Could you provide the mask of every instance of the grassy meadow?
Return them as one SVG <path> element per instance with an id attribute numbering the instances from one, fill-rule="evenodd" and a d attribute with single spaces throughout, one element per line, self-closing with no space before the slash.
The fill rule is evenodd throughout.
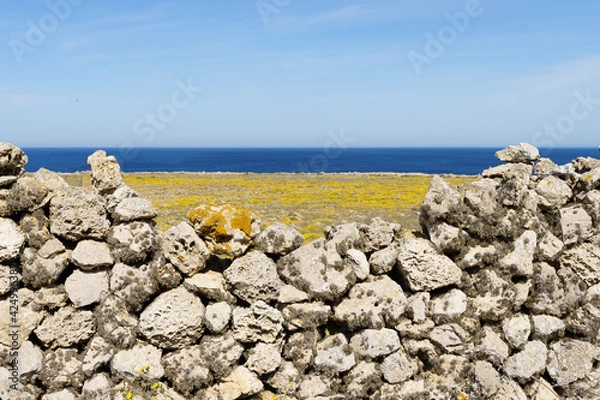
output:
<path id="1" fill-rule="evenodd" d="M 251 209 L 260 215 L 261 221 L 265 226 L 277 221 L 296 227 L 308 241 L 320 236 L 324 226 L 348 222 L 368 222 L 373 216 L 401 223 L 404 229 L 418 229 L 418 209 L 428 189 L 432 176 L 421 174 L 312 174 L 200 173 L 125 173 L 125 182 L 143 197 L 151 200 L 158 211 L 157 223 L 159 230 L 163 230 L 185 219 L 189 209 L 201 204 L 218 205 L 227 204 Z M 65 178 L 73 185 L 90 185 L 88 176 L 84 174 L 65 174 Z M 454 185 L 472 181 L 475 177 L 463 176 L 444 176 L 448 183 Z"/>

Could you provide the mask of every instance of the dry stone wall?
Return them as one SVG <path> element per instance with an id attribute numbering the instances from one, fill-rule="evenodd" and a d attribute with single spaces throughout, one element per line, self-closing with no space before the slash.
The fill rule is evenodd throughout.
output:
<path id="1" fill-rule="evenodd" d="M 403 232 L 398 224 L 375 219 L 369 224 L 347 224 L 326 228 L 323 238 L 304 244 L 301 233 L 277 222 L 261 231 L 256 215 L 252 211 L 205 204 L 189 212 L 189 219 L 161 233 L 155 229 L 153 205 L 124 184 L 117 160 L 100 150 L 89 157 L 93 190 L 70 187 L 58 174 L 45 170 L 24 174 L 27 156 L 11 144 L 0 143 L 0 399 L 86 400 L 157 399 L 591 399 L 600 398 L 600 160 L 581 157 L 562 167 L 540 157 L 536 147 L 521 143 L 496 153 L 502 164 L 484 171 L 475 182 L 456 188 L 435 176 L 421 208 L 422 232 Z"/>

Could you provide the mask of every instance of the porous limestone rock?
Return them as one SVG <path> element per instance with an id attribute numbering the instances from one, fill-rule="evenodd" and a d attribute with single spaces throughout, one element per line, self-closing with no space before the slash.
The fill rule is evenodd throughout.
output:
<path id="1" fill-rule="evenodd" d="M 205 273 L 198 273 L 191 277 L 186 279 L 183 284 L 184 287 L 193 292 L 197 292 L 203 297 L 219 302 L 220 301 L 224 301 L 232 304 L 236 302 L 235 297 L 227 290 L 225 278 L 221 273 L 214 271 L 208 271 Z"/>
<path id="2" fill-rule="evenodd" d="M 536 161 L 540 159 L 539 151 L 536 147 L 532 145 L 527 143 L 522 142 L 517 145 L 511 145 L 504 149 L 500 150 L 495 153 L 496 158 L 501 161 L 511 163 L 530 163 L 532 164 Z"/>
<path id="3" fill-rule="evenodd" d="M 34 331 L 37 337 L 45 346 L 53 348 L 58 347 L 67 347 L 85 342 L 93 336 L 96 331 L 96 320 L 92 311 L 82 310 L 78 310 L 70 306 L 60 309 L 55 313 L 45 318 L 39 326 Z"/>
<path id="4" fill-rule="evenodd" d="M 91 181 L 94 188 L 102 194 L 110 193 L 123 184 L 123 179 L 120 167 L 115 157 L 113 156 L 108 156 L 104 150 L 98 150 L 88 157 L 87 162 L 91 169 Z"/>
<path id="5" fill-rule="evenodd" d="M 509 357 L 505 363 L 505 370 L 508 376 L 523 381 L 528 381 L 544 371 L 546 367 L 547 355 L 547 349 L 544 343 L 540 341 L 535 340 L 526 343 L 521 351 L 516 353 Z"/>
<path id="6" fill-rule="evenodd" d="M 504 181 L 513 180 L 528 182 L 532 174 L 533 170 L 533 166 L 528 164 L 522 163 L 510 163 L 488 168 L 480 174 L 485 178 L 500 178 L 504 180 Z"/>
<path id="7" fill-rule="evenodd" d="M 55 284 L 67 267 L 71 259 L 71 251 L 67 251 L 59 240 L 55 239 L 48 242 L 40 249 L 37 252 L 31 248 L 26 248 L 21 257 L 23 282 L 35 288 L 39 288 L 43 286 L 49 286 Z"/>
<path id="8" fill-rule="evenodd" d="M 387 328 L 380 329 L 365 329 L 354 335 L 350 340 L 350 345 L 357 356 L 366 358 L 375 359 L 379 357 L 386 356 L 399 349 L 401 345 L 398 334 L 395 330 Z"/>
<path id="9" fill-rule="evenodd" d="M 138 342 L 130 350 L 121 350 L 115 354 L 111 362 L 111 372 L 117 377 L 131 381 L 135 379 L 144 376 L 151 380 L 160 380 L 163 376 L 165 372 L 161 362 L 161 357 L 162 353 L 160 349 L 147 343 L 142 342 Z"/>
<path id="10" fill-rule="evenodd" d="M 599 349 L 591 343 L 579 340 L 569 339 L 566 338 L 551 344 L 548 359 L 547 372 L 556 384 L 560 386 L 565 386 L 579 379 L 586 377 L 592 370 L 593 365 L 599 354 Z"/>
<path id="11" fill-rule="evenodd" d="M 111 214 L 114 221 L 119 222 L 128 222 L 140 220 L 151 220 L 157 216 L 157 212 L 154 208 L 151 201 L 149 200 L 138 197 L 128 197 L 119 202 Z"/>
<path id="12" fill-rule="evenodd" d="M 459 251 L 464 244 L 466 238 L 466 234 L 463 230 L 443 222 L 437 222 L 426 227 L 431 241 L 441 253 L 450 253 Z"/>
<path id="13" fill-rule="evenodd" d="M 431 300 L 431 312 L 433 320 L 439 323 L 452 321 L 457 319 L 466 311 L 468 300 L 467 295 L 459 289 L 452 289 L 446 293 Z"/>
<path id="14" fill-rule="evenodd" d="M 0 218 L 0 262 L 4 262 L 13 260 L 17 258 L 25 243 L 25 237 L 17 224 L 13 220 L 5 218 Z"/>
<path id="15" fill-rule="evenodd" d="M 304 329 L 312 329 L 327 323 L 332 313 L 331 306 L 323 304 L 322 302 L 314 302 L 312 303 L 299 303 L 289 305 L 282 309 L 282 314 L 285 321 L 286 328 L 289 330 Z"/>
<path id="16" fill-rule="evenodd" d="M 106 373 L 100 373 L 87 380 L 84 383 L 82 389 L 82 396 L 87 400 L 102 400 L 110 397 L 113 390 L 112 387 L 112 383 L 108 377 Z"/>
<path id="17" fill-rule="evenodd" d="M 257 251 L 251 251 L 246 254 L 234 260 L 231 264 L 223 273 L 225 279 L 233 294 L 239 298 L 251 304 L 259 300 L 267 302 L 277 299 L 282 283 L 277 272 L 277 267 L 274 261 L 261 252 Z"/>
<path id="18" fill-rule="evenodd" d="M 244 352 L 244 347 L 238 342 L 234 338 L 230 331 L 222 335 L 206 335 L 201 339 L 200 346 L 200 352 L 205 360 L 208 360 L 208 366 L 214 377 L 220 379 L 229 374 L 235 367 Z"/>
<path id="19" fill-rule="evenodd" d="M 23 173 L 24 168 L 28 161 L 27 155 L 19 148 L 7 142 L 0 142 L 0 176 L 19 176 Z"/>
<path id="20" fill-rule="evenodd" d="M 367 394 L 373 391 L 381 386 L 381 373 L 376 363 L 363 361 L 360 362 L 348 372 L 344 379 L 347 388 L 346 393 L 349 398 L 357 399 L 368 398 Z"/>
<path id="21" fill-rule="evenodd" d="M 542 237 L 538 242 L 536 251 L 537 257 L 540 261 L 548 262 L 552 262 L 558 258 L 564 248 L 564 243 L 559 239 L 555 235 L 548 231 Z"/>
<path id="22" fill-rule="evenodd" d="M 386 357 L 381 364 L 381 369 L 384 379 L 389 383 L 394 384 L 403 382 L 414 376 L 419 370 L 419 364 L 417 360 L 406 353 L 405 349 L 401 345 L 400 348 L 395 352 Z"/>
<path id="23" fill-rule="evenodd" d="M 89 376 L 103 366 L 109 363 L 113 357 L 114 347 L 102 337 L 97 335 L 90 340 L 87 348 L 84 353 L 82 366 L 82 370 L 86 376 Z"/>
<path id="24" fill-rule="evenodd" d="M 536 192 L 540 195 L 541 203 L 544 206 L 548 208 L 560 208 L 567 203 L 573 194 L 569 185 L 562 180 L 554 176 L 550 175 L 541 180 L 536 187 Z"/>
<path id="25" fill-rule="evenodd" d="M 345 336 L 342 333 L 330 336 L 317 343 L 316 352 L 314 363 L 315 367 L 320 370 L 328 371 L 335 374 L 344 372 L 350 370 L 356 363 L 354 353 Z"/>
<path id="26" fill-rule="evenodd" d="M 129 223 L 125 223 L 114 226 L 110 231 L 107 240 L 112 249 L 112 253 L 116 261 L 129 264 L 133 264 L 142 262 L 149 258 L 150 254 L 158 250 L 160 246 L 156 231 L 149 223 L 141 221 L 136 221 Z"/>
<path id="27" fill-rule="evenodd" d="M 72 254 L 72 262 L 84 271 L 92 270 L 110 266 L 114 263 L 114 259 L 111 253 L 111 251 L 107 243 L 91 240 L 83 240 L 78 242 Z"/>
<path id="28" fill-rule="evenodd" d="M 162 234 L 161 243 L 161 247 L 164 255 L 177 269 L 188 276 L 192 276 L 205 268 L 206 262 L 210 256 L 210 252 L 201 238 L 197 235 L 192 227 L 187 222 L 183 222 L 170 228 Z"/>
<path id="29" fill-rule="evenodd" d="M 230 305 L 226 302 L 219 302 L 215 303 L 212 303 L 206 306 L 204 320 L 205 326 L 213 333 L 221 333 L 228 325 L 231 318 L 232 310 Z"/>
<path id="30" fill-rule="evenodd" d="M 370 224 L 359 224 L 357 227 L 359 231 L 361 246 L 361 250 L 367 253 L 371 253 L 389 246 L 402 232 L 402 228 L 400 224 L 385 221 L 378 217 L 371 219 Z"/>
<path id="31" fill-rule="evenodd" d="M 138 268 L 121 263 L 117 263 L 112 269 L 110 279 L 110 290 L 113 295 L 123 301 L 131 310 L 138 311 L 159 289 L 158 284 L 154 278 L 154 272 L 149 265 L 143 265 Z"/>
<path id="32" fill-rule="evenodd" d="M 375 275 L 387 274 L 392 270 L 397 261 L 398 251 L 398 247 L 395 245 L 392 245 L 376 251 L 371 254 L 369 258 L 370 272 Z"/>
<path id="33" fill-rule="evenodd" d="M 50 202 L 50 229 L 53 234 L 62 238 L 72 241 L 76 241 L 84 239 L 102 239 L 106 237 L 110 228 L 110 223 L 107 217 L 106 202 L 102 197 L 98 195 L 80 188 L 70 188 L 69 190 L 59 195 L 53 197 Z"/>
<path id="34" fill-rule="evenodd" d="M 590 286 L 600 283 L 600 248 L 590 243 L 583 243 L 583 244 L 565 251 L 560 257 L 560 262 L 562 266 L 571 268 L 576 274 Z"/>
<path id="35" fill-rule="evenodd" d="M 258 341 L 262 341 L 266 343 L 274 343 L 279 336 L 283 328 L 283 317 L 280 311 L 270 306 L 260 299 L 248 308 L 242 307 L 237 307 L 233 310 L 232 319 L 233 336 L 237 340 L 244 343 L 253 343 Z"/>
<path id="36" fill-rule="evenodd" d="M 230 205 L 226 205 L 218 207 L 214 207 L 206 205 L 201 205 L 190 211 L 187 216 L 197 234 L 204 239 L 209 249 L 213 254 L 224 257 L 237 257 L 244 253 L 250 245 L 253 238 L 257 236 L 260 232 L 259 224 L 257 219 L 258 215 L 249 210 L 241 208 L 235 208 Z"/>
<path id="37" fill-rule="evenodd" d="M 81 370 L 81 363 L 77 349 L 73 348 L 60 348 L 45 353 L 43 365 L 40 375 L 40 379 L 42 383 L 50 393 L 56 390 L 68 387 L 78 388 L 82 386 L 84 380 L 84 376 Z"/>
<path id="38" fill-rule="evenodd" d="M 430 186 L 421 206 L 421 226 L 427 226 L 428 222 L 439 220 L 448 215 L 452 209 L 461 203 L 462 199 L 460 194 L 456 189 L 452 188 L 438 175 L 434 175 L 431 182 Z"/>
<path id="39" fill-rule="evenodd" d="M 529 316 L 523 314 L 519 314 L 504 320 L 503 326 L 502 327 L 505 338 L 512 348 L 521 348 L 527 341 L 531 333 L 531 325 Z"/>
<path id="40" fill-rule="evenodd" d="M 211 361 L 206 359 L 200 346 L 196 345 L 177 350 L 166 355 L 161 359 L 164 366 L 165 376 L 172 384 L 176 390 L 185 395 L 189 396 L 197 390 L 208 385 L 213 379 L 207 364 Z"/>
<path id="41" fill-rule="evenodd" d="M 294 228 L 276 221 L 259 234 L 254 241 L 256 249 L 265 253 L 277 255 L 285 255 L 295 250 L 302 245 L 304 239 L 303 235 Z"/>
<path id="42" fill-rule="evenodd" d="M 531 316 L 533 332 L 533 337 L 544 341 L 548 341 L 553 339 L 562 337 L 564 335 L 566 326 L 564 322 L 560 319 L 556 317 L 548 315 L 535 315 Z"/>
<path id="43" fill-rule="evenodd" d="M 560 224 L 562 232 L 562 241 L 567 245 L 571 245 L 588 238 L 591 236 L 591 230 L 593 226 L 593 221 L 589 215 L 582 206 L 572 206 L 560 209 Z"/>
<path id="44" fill-rule="evenodd" d="M 533 231 L 528 230 L 524 232 L 520 237 L 516 239 L 513 245 L 513 250 L 499 260 L 499 266 L 504 269 L 509 271 L 513 274 L 519 276 L 531 276 L 533 273 L 533 260 L 537 242 L 537 234 Z"/>
<path id="45" fill-rule="evenodd" d="M 278 344 L 268 344 L 258 342 L 253 348 L 249 350 L 245 366 L 252 371 L 261 376 L 271 373 L 278 369 L 282 362 L 281 351 L 281 346 Z"/>
<path id="46" fill-rule="evenodd" d="M 76 270 L 65 280 L 65 288 L 70 300 L 76 308 L 84 307 L 94 303 L 100 302 L 109 292 L 109 274 L 105 271 L 88 273 Z"/>

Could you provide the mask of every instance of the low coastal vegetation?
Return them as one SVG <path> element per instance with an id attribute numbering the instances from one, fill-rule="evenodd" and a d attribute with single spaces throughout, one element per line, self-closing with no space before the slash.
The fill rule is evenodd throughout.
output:
<path id="1" fill-rule="evenodd" d="M 430 184 L 432 176 L 423 174 L 315 174 L 197 173 L 134 173 L 125 175 L 125 182 L 143 197 L 151 200 L 158 213 L 157 223 L 160 230 L 164 230 L 182 220 L 190 209 L 200 204 L 215 205 L 229 204 L 253 210 L 260 215 L 260 219 L 266 226 L 277 221 L 296 227 L 308 241 L 320 236 L 325 226 L 353 221 L 366 222 L 375 217 L 400 223 L 407 230 L 418 229 L 417 209 L 422 202 Z M 459 185 L 476 179 L 469 176 L 444 176 L 445 180 L 452 185 Z M 78 175 L 65 175 L 70 184 L 90 185 L 88 176 Z"/>

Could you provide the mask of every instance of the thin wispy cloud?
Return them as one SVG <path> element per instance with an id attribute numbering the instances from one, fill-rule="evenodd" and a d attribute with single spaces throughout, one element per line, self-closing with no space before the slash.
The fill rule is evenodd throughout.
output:
<path id="1" fill-rule="evenodd" d="M 64 97 L 39 94 L 34 94 L 16 93 L 7 88 L 0 88 L 0 100 L 5 106 L 28 107 L 45 106 L 58 104 L 64 101 Z"/>

